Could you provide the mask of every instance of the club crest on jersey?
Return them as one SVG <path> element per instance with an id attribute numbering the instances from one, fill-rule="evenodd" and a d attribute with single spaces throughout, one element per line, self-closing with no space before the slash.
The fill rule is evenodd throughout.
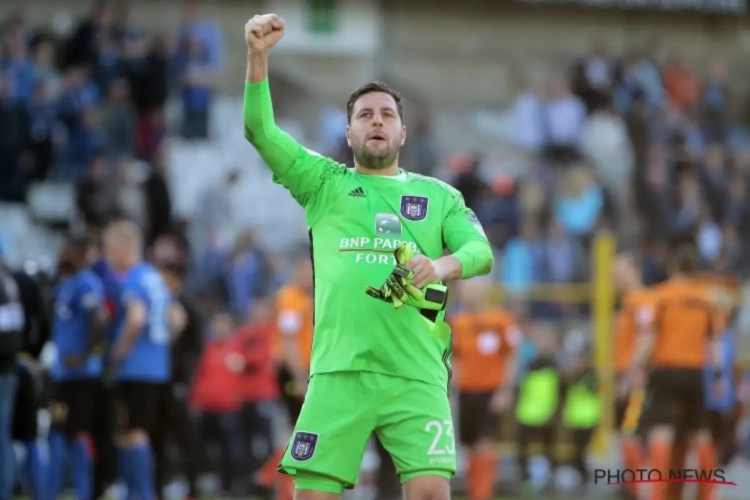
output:
<path id="1" fill-rule="evenodd" d="M 308 461 L 314 454 L 318 438 L 318 434 L 306 432 L 296 432 L 291 447 L 291 452 L 290 450 L 291 457 L 297 461 Z"/>
<path id="2" fill-rule="evenodd" d="M 421 221 L 427 216 L 428 199 L 427 197 L 415 196 L 402 196 L 400 210 L 402 216 L 411 221 Z"/>

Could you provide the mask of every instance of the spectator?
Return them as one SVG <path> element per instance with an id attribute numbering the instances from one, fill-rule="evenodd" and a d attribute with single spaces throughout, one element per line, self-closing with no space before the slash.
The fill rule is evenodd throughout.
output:
<path id="1" fill-rule="evenodd" d="M 521 234 L 510 239 L 504 250 L 501 261 L 501 279 L 504 289 L 513 294 L 522 294 L 528 291 L 535 282 L 534 261 L 534 250 L 537 244 L 538 229 L 534 220 L 526 219 L 522 226 Z"/>
<path id="2" fill-rule="evenodd" d="M 95 85 L 91 80 L 88 70 L 83 66 L 72 66 L 67 69 L 65 74 L 61 90 L 61 100 L 60 105 L 62 118 L 65 122 L 68 129 L 76 129 L 80 124 L 80 116 L 84 109 L 95 106 L 99 101 L 99 94 Z"/>
<path id="3" fill-rule="evenodd" d="M 637 66 L 638 79 L 642 87 L 645 103 L 650 107 L 659 107 L 663 105 L 666 98 L 666 94 L 662 79 L 660 47 L 658 42 L 652 41 L 640 55 Z"/>
<path id="4" fill-rule="evenodd" d="M 734 228 L 741 234 L 748 234 L 750 231 L 750 203 L 746 197 L 747 191 L 747 181 L 745 177 L 739 173 L 735 173 L 731 178 L 728 184 L 727 197 L 724 202 L 723 215 L 723 221 L 728 225 Z"/>
<path id="5" fill-rule="evenodd" d="M 252 477 L 263 465 L 274 450 L 272 418 L 274 400 L 279 396 L 272 344 L 276 328 L 273 305 L 268 299 L 260 298 L 253 303 L 252 316 L 247 324 L 239 329 L 235 334 L 243 349 L 246 364 L 243 373 L 242 393 L 243 399 L 242 415 L 246 456 L 248 461 L 245 469 Z M 263 452 L 258 452 L 259 444 Z"/>
<path id="6" fill-rule="evenodd" d="M 490 183 L 490 189 L 486 191 L 486 199 L 481 203 L 476 215 L 482 223 L 488 237 L 495 248 L 503 249 L 509 239 L 517 235 L 520 225 L 521 214 L 519 209 L 515 191 L 515 184 L 512 177 L 500 174 Z"/>
<path id="7" fill-rule="evenodd" d="M 14 403 L 18 387 L 18 381 L 16 373 L 16 357 L 22 350 L 24 346 L 23 323 L 23 305 L 16 281 L 0 256 L 0 302 L 7 311 L 7 317 L 0 328 L 0 334 L 4 340 L 0 344 L 0 497 L 6 499 L 12 498 L 15 473 L 15 455 L 12 435 L 13 425 Z M 13 312 L 22 314 L 8 314 Z"/>
<path id="8" fill-rule="evenodd" d="M 563 225 L 553 217 L 549 219 L 544 236 L 535 250 L 535 277 L 538 283 L 576 283 L 584 274 L 585 262 L 581 247 L 577 240 L 566 231 Z"/>
<path id="9" fill-rule="evenodd" d="M 14 97 L 25 104 L 31 97 L 35 88 L 36 74 L 33 62 L 28 58 L 28 41 L 23 37 L 19 36 L 11 39 L 6 42 L 6 47 L 4 56 L 0 62 L 0 67 L 2 71 L 11 77 L 14 82 Z"/>
<path id="10" fill-rule="evenodd" d="M 137 51 L 130 54 L 130 58 L 127 62 L 127 73 L 130 84 L 131 96 L 137 117 L 136 132 L 136 154 L 140 159 L 150 160 L 158 150 L 165 133 L 163 113 L 168 95 L 171 50 L 168 39 L 164 36 L 157 36 L 144 55 Z"/>
<path id="11" fill-rule="evenodd" d="M 545 126 L 547 133 L 547 152 L 553 160 L 559 163 L 568 163 L 577 158 L 584 124 L 586 117 L 586 108 L 579 98 L 572 94 L 564 80 L 558 79 L 551 86 L 549 97 L 544 106 Z"/>
<path id="12" fill-rule="evenodd" d="M 201 245 L 195 257 L 194 281 L 196 290 L 204 295 L 226 303 L 228 295 L 228 290 L 226 277 L 230 268 L 231 244 L 227 243 L 228 239 L 218 232 L 208 232 L 202 236 L 206 239 L 200 241 Z"/>
<path id="13" fill-rule="evenodd" d="M 22 202 L 25 195 L 25 179 L 30 160 L 29 155 L 30 140 L 29 133 L 30 126 L 28 113 L 26 108 L 16 92 L 16 83 L 12 75 L 0 73 L 0 180 L 0 200 Z"/>
<path id="14" fill-rule="evenodd" d="M 696 226 L 696 241 L 699 256 L 703 263 L 709 266 L 718 259 L 722 251 L 723 243 L 722 239 L 723 237 L 721 229 L 711 214 L 709 207 L 704 207 L 698 219 Z"/>
<path id="15" fill-rule="evenodd" d="M 237 318 L 246 318 L 251 315 L 254 299 L 262 296 L 268 283 L 268 262 L 265 255 L 257 245 L 254 234 L 250 230 L 246 230 L 237 237 L 230 261 L 228 273 L 226 277 L 230 310 Z"/>
<path id="16" fill-rule="evenodd" d="M 690 240 L 695 231 L 704 207 L 704 200 L 696 177 L 693 172 L 688 171 L 681 174 L 679 180 L 676 211 L 672 223 L 671 236 L 677 239 L 686 240 Z"/>
<path id="17" fill-rule="evenodd" d="M 204 191 L 199 196 L 199 202 L 200 212 L 195 215 L 194 222 L 198 241 L 203 244 L 209 240 L 209 236 L 215 234 L 224 234 L 231 230 L 233 218 L 231 200 L 231 194 L 237 187 L 240 180 L 240 172 L 236 169 L 232 169 L 217 183 L 206 187 Z"/>
<path id="18" fill-rule="evenodd" d="M 611 100 L 613 86 L 615 82 L 615 65 L 613 60 L 608 56 L 606 47 L 602 41 L 596 41 L 590 54 L 580 62 L 574 73 L 576 86 L 575 92 L 583 101 L 589 112 L 594 112 Z"/>
<path id="19" fill-rule="evenodd" d="M 76 182 L 80 180 L 84 174 L 87 165 L 104 152 L 106 137 L 101 127 L 101 113 L 97 108 L 89 107 L 82 111 L 79 125 L 70 131 L 65 168 L 63 174 L 65 180 Z"/>
<path id="20" fill-rule="evenodd" d="M 225 54 L 224 53 L 223 40 L 220 27 L 216 22 L 205 17 L 199 1 L 192 1 L 186 6 L 185 16 L 179 34 L 177 57 L 181 61 L 188 59 L 190 51 L 189 47 L 194 39 L 198 40 L 201 46 L 205 48 L 205 54 L 208 67 L 216 73 L 223 69 Z"/>
<path id="21" fill-rule="evenodd" d="M 129 87 L 126 79 L 115 79 L 108 87 L 108 97 L 103 110 L 104 117 L 103 121 L 106 134 L 106 143 L 105 150 L 107 157 L 115 162 L 134 153 L 134 138 L 135 118 L 129 96 Z"/>
<path id="22" fill-rule="evenodd" d="M 242 442 L 236 438 L 241 434 L 239 415 L 241 403 L 241 380 L 240 375 L 245 368 L 245 363 L 241 345 L 233 336 L 233 324 L 231 314 L 221 313 L 212 318 L 209 339 L 205 346 L 198 362 L 190 399 L 192 409 L 196 414 L 196 421 L 198 425 L 198 439 L 203 450 L 207 449 L 209 444 L 216 443 L 220 450 L 220 475 L 222 492 L 228 493 L 232 491 L 235 478 L 241 469 L 242 459 Z"/>
<path id="23" fill-rule="evenodd" d="M 97 34 L 96 47 L 96 59 L 93 74 L 93 79 L 97 87 L 99 95 L 104 96 L 108 95 L 112 82 L 123 74 L 123 66 L 120 57 L 120 49 L 116 42 L 115 36 L 111 30 L 102 30 Z"/>
<path id="24" fill-rule="evenodd" d="M 216 81 L 216 74 L 208 58 L 207 52 L 200 39 L 195 37 L 188 40 L 181 77 L 183 105 L 183 126 L 182 135 L 187 139 L 208 139 L 209 113 L 213 91 Z"/>
<path id="25" fill-rule="evenodd" d="M 98 55 L 97 50 L 97 42 L 98 38 L 102 32 L 106 31 L 110 15 L 110 6 L 108 0 L 94 0 L 89 14 L 80 22 L 68 44 L 67 56 L 69 65 L 89 65 L 93 68 L 96 64 Z"/>
<path id="26" fill-rule="evenodd" d="M 638 55 L 632 52 L 624 56 L 617 70 L 617 76 L 612 98 L 612 102 L 620 113 L 627 114 L 632 106 L 633 102 L 638 95 L 643 95 L 644 89 L 640 80 Z"/>
<path id="27" fill-rule="evenodd" d="M 724 149 L 721 144 L 711 144 L 706 149 L 703 164 L 699 175 L 706 201 L 711 209 L 713 218 L 723 220 L 723 212 L 725 200 L 727 200 L 728 180 L 728 171 L 725 160 Z"/>
<path id="28" fill-rule="evenodd" d="M 650 156 L 640 183 L 639 194 L 637 199 L 638 209 L 644 222 L 644 231 L 648 234 L 659 234 L 664 235 L 670 232 L 676 203 L 672 186 L 672 180 L 663 150 L 659 145 L 652 145 Z"/>
<path id="29" fill-rule="evenodd" d="M 679 56 L 675 55 L 668 61 L 664 71 L 664 82 L 668 97 L 675 106 L 682 111 L 686 111 L 690 107 L 696 104 L 700 96 L 700 83 L 694 72 L 690 69 L 684 59 Z"/>
<path id="30" fill-rule="evenodd" d="M 34 49 L 34 62 L 37 85 L 44 85 L 47 95 L 51 98 L 56 98 L 60 92 L 61 80 L 61 75 L 59 70 L 56 66 L 56 53 L 53 41 L 45 37 L 43 37 L 38 40 Z"/>
<path id="31" fill-rule="evenodd" d="M 652 121 L 656 113 L 653 109 L 649 107 L 643 94 L 636 94 L 633 99 L 632 105 L 628 113 L 625 118 L 629 139 L 633 149 L 635 172 L 634 181 L 641 177 L 642 173 L 642 168 L 646 161 L 648 153 L 649 144 L 653 137 L 652 128 Z"/>
<path id="32" fill-rule="evenodd" d="M 604 196 L 601 186 L 597 184 L 592 174 L 583 167 L 577 167 L 570 170 L 561 181 L 560 190 L 554 203 L 554 215 L 562 230 L 569 234 L 577 236 L 588 236 L 593 232 L 603 212 L 604 206 Z"/>
<path id="33" fill-rule="evenodd" d="M 628 177 L 633 167 L 633 156 L 625 122 L 615 109 L 614 105 L 610 104 L 593 114 L 584 126 L 582 140 L 582 151 L 597 172 L 604 180 L 606 186 L 620 186 L 627 182 Z"/>
<path id="34" fill-rule="evenodd" d="M 173 226 L 172 203 L 166 176 L 165 177 L 166 166 L 163 153 L 154 160 L 154 162 L 149 165 L 148 174 L 142 186 L 144 191 L 147 219 L 147 226 L 146 237 L 147 244 L 151 244 L 160 237 L 168 234 Z"/>
<path id="35" fill-rule="evenodd" d="M 480 158 L 469 155 L 456 155 L 450 159 L 449 167 L 454 176 L 452 183 L 455 188 L 462 194 L 467 207 L 473 210 L 478 209 L 481 201 L 484 197 L 487 187 L 486 183 L 481 179 L 479 174 Z"/>
<path id="36" fill-rule="evenodd" d="M 651 286 L 666 280 L 667 276 L 667 269 L 668 247 L 666 239 L 657 237 L 649 237 L 646 241 L 643 248 L 642 265 L 642 278 L 644 286 Z M 659 235 L 664 233 L 655 233 Z"/>
<path id="37" fill-rule="evenodd" d="M 727 136 L 729 96 L 727 66 L 725 61 L 721 59 L 715 59 L 710 63 L 708 78 L 703 89 L 701 106 L 702 108 L 702 130 L 709 142 L 723 142 Z"/>
<path id="38" fill-rule="evenodd" d="M 189 388 L 201 350 L 203 341 L 202 318 L 192 301 L 183 292 L 183 282 L 184 266 L 174 254 L 160 255 L 156 250 L 152 261 L 158 266 L 173 297 L 183 308 L 186 314 L 185 328 L 173 342 L 171 351 L 172 367 L 172 375 L 165 401 L 167 409 L 160 419 L 160 424 L 164 428 L 153 437 L 156 460 L 156 481 L 163 491 L 167 478 L 164 472 L 168 465 L 167 446 L 170 440 L 177 448 L 188 488 L 187 497 L 197 499 L 198 459 L 196 452 L 196 445 L 189 418 Z"/>
<path id="39" fill-rule="evenodd" d="M 566 283 L 578 283 L 585 275 L 585 256 L 584 251 L 579 242 L 575 237 L 567 233 L 562 225 L 554 217 L 550 217 L 542 237 L 534 248 L 534 271 L 535 283 L 543 284 Z M 561 319 L 569 308 L 558 303 L 541 300 L 531 304 L 531 315 L 538 319 L 557 320 Z"/>
<path id="40" fill-rule="evenodd" d="M 522 92 L 516 99 L 513 108 L 513 125 L 514 141 L 517 146 L 528 153 L 535 154 L 540 153 L 544 147 L 545 139 L 545 133 L 543 123 L 543 115 L 544 111 L 543 104 L 543 87 L 535 85 Z"/>
<path id="41" fill-rule="evenodd" d="M 131 54 L 140 52 L 139 47 L 144 38 L 143 32 L 132 21 L 130 5 L 125 4 L 121 4 L 116 7 L 117 10 L 114 16 L 111 28 L 115 42 L 120 49 L 126 54 Z"/>
<path id="42" fill-rule="evenodd" d="M 722 235 L 722 246 L 721 253 L 715 262 L 713 268 L 714 271 L 723 275 L 732 275 L 737 276 L 742 280 L 747 280 L 749 268 L 745 258 L 742 243 L 737 230 L 732 225 L 728 225 L 723 228 Z"/>
<path id="43" fill-rule="evenodd" d="M 98 156 L 89 163 L 87 177 L 77 186 L 77 209 L 88 227 L 96 229 L 102 228 L 115 214 L 119 213 L 119 208 L 117 204 L 115 190 L 109 180 L 110 175 L 106 160 L 103 156 Z"/>
<path id="44" fill-rule="evenodd" d="M 28 107 L 30 123 L 30 150 L 33 157 L 33 169 L 30 176 L 34 181 L 40 181 L 46 179 L 56 157 L 56 152 L 54 134 L 58 121 L 58 117 L 56 104 L 50 94 L 51 90 L 49 86 L 39 83 Z"/>

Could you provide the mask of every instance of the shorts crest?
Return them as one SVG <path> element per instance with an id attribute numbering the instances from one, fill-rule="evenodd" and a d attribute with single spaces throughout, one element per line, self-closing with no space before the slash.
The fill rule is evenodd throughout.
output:
<path id="1" fill-rule="evenodd" d="M 292 444 L 290 453 L 292 458 L 297 461 L 308 461 L 314 454 L 318 439 L 318 434 L 306 432 L 296 432 Z"/>

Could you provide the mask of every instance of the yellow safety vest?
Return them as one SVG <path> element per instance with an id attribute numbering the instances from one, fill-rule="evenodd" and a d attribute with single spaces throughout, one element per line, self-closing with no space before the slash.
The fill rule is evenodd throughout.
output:
<path id="1" fill-rule="evenodd" d="M 535 427 L 543 426 L 549 422 L 557 409 L 559 402 L 559 373 L 554 367 L 531 371 L 526 375 L 521 383 L 516 410 L 516 416 L 519 424 Z"/>
<path id="2" fill-rule="evenodd" d="M 563 412 L 563 422 L 566 427 L 576 429 L 587 429 L 595 427 L 599 424 L 601 417 L 601 402 L 598 394 L 590 389 L 583 380 L 569 387 Z"/>

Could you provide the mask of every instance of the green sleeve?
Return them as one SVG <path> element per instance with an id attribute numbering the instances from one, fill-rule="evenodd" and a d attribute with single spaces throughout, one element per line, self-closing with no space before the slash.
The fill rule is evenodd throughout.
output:
<path id="1" fill-rule="evenodd" d="M 453 256 L 462 264 L 462 280 L 482 275 L 487 275 L 491 271 L 493 263 L 493 252 L 479 221 L 471 210 L 466 207 L 463 198 L 459 192 L 451 188 L 450 195 L 443 222 L 442 230 L 444 243 Z"/>
<path id="2" fill-rule="evenodd" d="M 326 184 L 336 177 L 340 178 L 346 170 L 344 166 L 310 151 L 303 147 L 294 139 L 276 125 L 274 115 L 268 79 L 258 83 L 247 82 L 245 88 L 243 112 L 245 137 L 256 149 L 273 174 L 273 181 L 288 189 L 297 202 L 305 208 L 309 218 L 316 218 L 321 210 L 322 192 Z"/>

